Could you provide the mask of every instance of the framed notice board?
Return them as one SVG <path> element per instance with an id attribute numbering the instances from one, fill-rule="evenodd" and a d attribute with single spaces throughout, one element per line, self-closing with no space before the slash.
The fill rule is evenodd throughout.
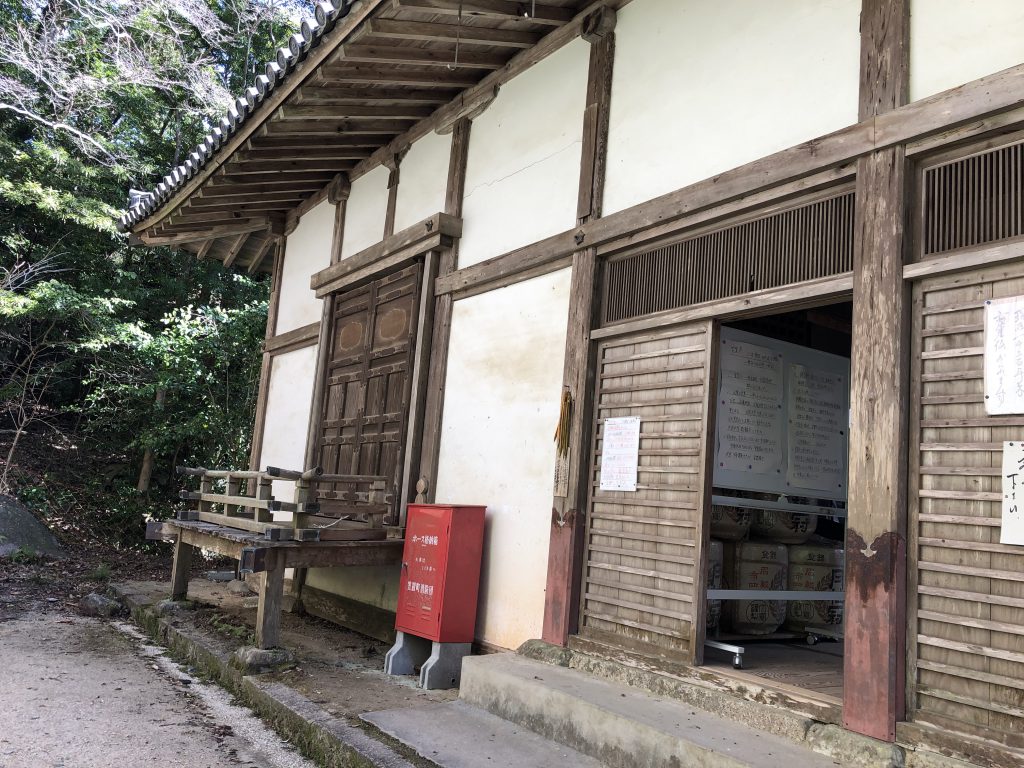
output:
<path id="1" fill-rule="evenodd" d="M 847 358 L 725 327 L 721 328 L 720 339 L 713 484 L 718 487 L 841 500 L 847 497 L 850 365 Z"/>

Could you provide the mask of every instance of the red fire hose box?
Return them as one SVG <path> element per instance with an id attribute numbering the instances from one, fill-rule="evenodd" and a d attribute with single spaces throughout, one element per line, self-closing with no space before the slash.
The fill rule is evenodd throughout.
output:
<path id="1" fill-rule="evenodd" d="M 408 510 L 396 616 L 397 641 L 385 659 L 385 670 L 392 674 L 410 674 L 420 667 L 420 681 L 424 688 L 439 688 L 457 685 L 460 675 L 462 657 L 470 653 L 475 628 L 484 531 L 485 506 L 432 504 L 410 504 Z"/>

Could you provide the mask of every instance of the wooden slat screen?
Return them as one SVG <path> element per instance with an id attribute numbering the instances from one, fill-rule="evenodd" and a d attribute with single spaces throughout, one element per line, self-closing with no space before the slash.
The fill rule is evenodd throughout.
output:
<path id="1" fill-rule="evenodd" d="M 740 223 L 724 224 L 714 229 L 690 236 L 675 243 L 605 263 L 605 295 L 602 311 L 604 323 L 616 322 L 647 314 L 848 272 L 852 269 L 853 237 L 853 192 L 846 190 L 830 196 Z"/>
<path id="2" fill-rule="evenodd" d="M 699 562 L 703 501 L 703 460 L 707 434 L 705 413 L 711 325 L 702 322 L 652 336 L 603 342 L 598 351 L 591 501 L 588 522 L 580 632 L 627 647 L 644 647 L 692 658 L 695 563 Z M 642 418 L 637 492 L 601 491 L 599 487 L 604 419 L 623 415 Z"/>
<path id="3" fill-rule="evenodd" d="M 921 179 L 923 203 L 921 215 L 921 247 L 925 256 L 959 249 L 1024 235 L 1024 142 L 1019 142 L 925 168 Z"/>
<path id="4" fill-rule="evenodd" d="M 913 366 L 909 541 L 908 709 L 911 718 L 952 730 L 998 738 L 1011 746 L 1024 747 L 1024 548 L 1000 544 L 1001 448 L 1004 440 L 1019 440 L 1024 434 L 1024 416 L 987 416 L 983 400 L 984 301 L 988 299 L 1024 294 L 1024 263 L 1012 267 L 928 279 L 914 285 Z"/>

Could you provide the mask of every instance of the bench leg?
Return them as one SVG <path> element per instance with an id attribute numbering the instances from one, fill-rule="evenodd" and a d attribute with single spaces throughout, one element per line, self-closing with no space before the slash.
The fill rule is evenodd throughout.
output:
<path id="1" fill-rule="evenodd" d="M 272 560 L 268 569 L 260 574 L 260 587 L 256 627 L 256 638 L 257 646 L 262 649 L 277 647 L 280 641 L 280 627 L 284 580 L 284 570 L 283 559 L 275 553 L 267 553 Z"/>
<path id="2" fill-rule="evenodd" d="M 172 592 L 171 596 L 173 600 L 182 600 L 186 598 L 194 550 L 194 546 L 183 542 L 180 532 L 176 538 L 172 567 Z"/>

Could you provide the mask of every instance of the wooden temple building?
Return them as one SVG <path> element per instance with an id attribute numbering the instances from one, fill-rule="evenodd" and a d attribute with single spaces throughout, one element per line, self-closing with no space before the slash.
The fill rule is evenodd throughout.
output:
<path id="1" fill-rule="evenodd" d="M 223 547 L 281 584 L 299 595 L 306 610 L 386 638 L 393 626 L 404 510 L 414 500 L 488 505 L 477 641 L 482 650 L 512 649 L 535 637 L 774 703 L 876 739 L 916 745 L 985 765 L 1024 765 L 1024 547 L 1006 494 L 1008 447 L 1024 435 L 1024 138 L 1024 5 L 1015 0 L 373 0 L 324 2 L 186 161 L 130 207 L 119 224 L 140 243 L 184 248 L 237 269 L 271 274 L 272 293 L 250 466 L 202 481 L 187 543 L 202 545 L 218 514 L 245 520 L 247 536 Z M 830 548 L 831 583 L 793 587 L 798 547 Z M 838 606 L 826 620 L 799 619 L 786 589 Z M 749 561 L 781 561 L 780 580 L 765 585 L 739 575 Z"/>

